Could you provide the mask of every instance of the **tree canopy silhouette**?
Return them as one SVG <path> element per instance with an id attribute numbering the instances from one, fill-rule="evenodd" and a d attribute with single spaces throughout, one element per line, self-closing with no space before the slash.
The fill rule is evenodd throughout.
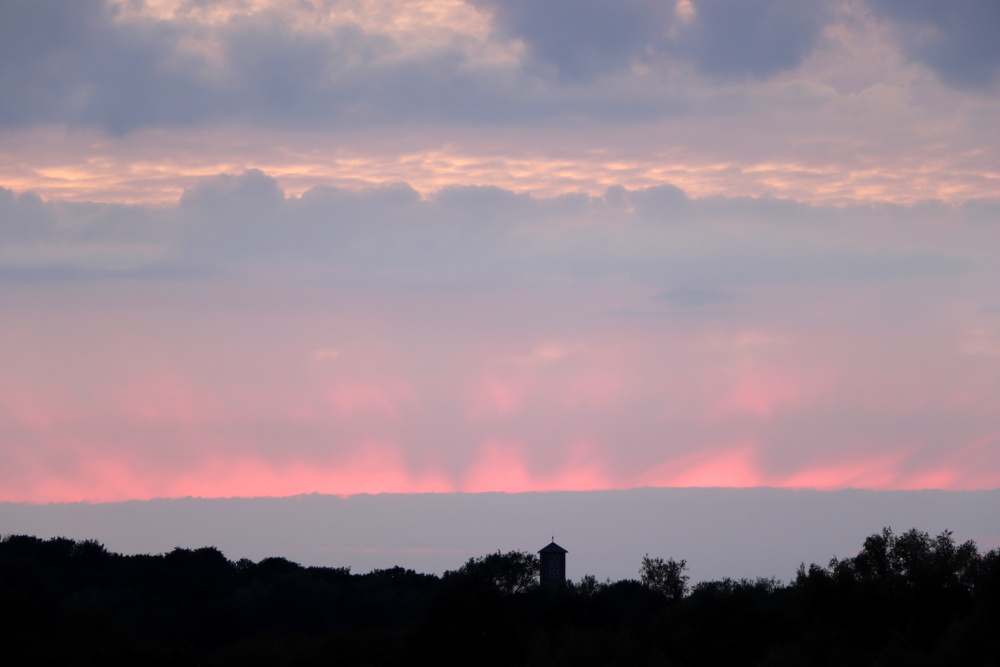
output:
<path id="1" fill-rule="evenodd" d="M 498 552 L 489 555 L 471 558 L 456 571 L 446 572 L 446 577 L 465 579 L 486 587 L 502 594 L 510 595 L 525 592 L 538 585 L 540 564 L 538 556 L 532 553 L 517 550 L 504 553 Z"/>
<path id="2" fill-rule="evenodd" d="M 686 594 L 689 577 L 683 573 L 687 570 L 687 564 L 685 560 L 676 561 L 672 558 L 665 560 L 659 557 L 651 558 L 647 553 L 642 559 L 640 570 L 640 580 L 645 586 L 671 600 L 679 600 Z"/>
<path id="3" fill-rule="evenodd" d="M 486 665 L 561 664 L 781 665 L 938 664 L 1000 665 L 1000 549 L 981 553 L 973 541 L 958 544 L 947 530 L 935 537 L 915 529 L 898 534 L 887 528 L 866 538 L 857 555 L 831 559 L 827 565 L 802 565 L 789 585 L 773 578 L 704 580 L 687 589 L 686 561 L 643 556 L 638 579 L 599 583 L 591 574 L 556 590 L 538 586 L 538 556 L 518 550 L 475 557 L 441 577 L 397 567 L 353 575 L 348 568 L 306 567 L 283 558 L 230 561 L 215 547 L 179 548 L 160 555 L 120 555 L 96 541 L 9 535 L 0 540 L 0 616 L 9 620 L 0 627 L 0 645 L 5 664 L 63 663 L 80 665 L 185 664 L 241 665 L 400 664 L 470 660 Z"/>

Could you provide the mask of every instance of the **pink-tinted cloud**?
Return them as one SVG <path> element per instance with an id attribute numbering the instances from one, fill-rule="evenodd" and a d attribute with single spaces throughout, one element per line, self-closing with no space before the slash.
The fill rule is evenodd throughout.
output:
<path id="1" fill-rule="evenodd" d="M 705 446 L 703 450 L 664 464 L 649 472 L 640 479 L 644 486 L 715 487 L 750 487 L 763 485 L 763 479 L 755 464 L 755 448 L 753 444 L 737 445 L 731 447 L 727 445 L 717 446 Z"/>
<path id="2" fill-rule="evenodd" d="M 233 285 L 205 283 L 196 296 L 184 285 L 133 286 L 134 309 L 101 290 L 65 293 L 57 284 L 5 293 L 5 301 L 19 316 L 5 324 L 0 391 L 4 500 L 59 501 L 185 496 L 286 495 L 313 491 L 338 494 L 387 492 L 506 491 L 626 488 L 645 485 L 907 489 L 927 487 L 954 489 L 994 488 L 998 483 L 998 358 L 969 345 L 962 321 L 992 320 L 996 314 L 966 310 L 959 319 L 915 334 L 912 326 L 929 316 L 923 301 L 899 299 L 903 284 L 867 283 L 868 297 L 860 298 L 851 282 L 840 288 L 850 298 L 811 307 L 809 286 L 784 291 L 778 308 L 763 301 L 699 307 L 671 305 L 651 297 L 635 301 L 645 312 L 607 308 L 636 297 L 618 288 L 603 294 L 572 288 L 517 294 L 495 291 L 304 290 L 257 285 L 247 302 Z M 883 318 L 877 309 L 888 302 L 896 309 Z M 973 295 L 963 279 L 957 296 Z"/>
<path id="3" fill-rule="evenodd" d="M 0 184 L 58 199 L 169 204 L 190 186 L 211 175 L 262 167 L 296 197 L 317 185 L 358 186 L 405 181 L 427 194 L 450 184 L 488 184 L 541 195 L 583 191 L 595 195 L 618 183 L 634 190 L 673 182 L 693 196 L 775 196 L 817 203 L 916 202 L 932 198 L 956 203 L 997 194 L 996 57 L 978 26 L 991 25 L 988 3 L 971 5 L 935 26 L 935 14 L 880 0 L 853 0 L 806 7 L 772 0 L 736 11 L 713 0 L 685 3 L 681 13 L 662 2 L 582 0 L 570 12 L 561 0 L 533 3 L 403 1 L 304 3 L 292 10 L 270 2 L 128 3 L 81 0 L 70 13 L 57 2 L 6 7 L 3 21 L 34 48 L 20 49 L 9 39 L 0 113 Z M 932 53 L 915 35 L 935 34 L 942 51 Z"/>
<path id="4" fill-rule="evenodd" d="M 978 489 L 1000 485 L 1000 299 L 1000 170 L 996 55 L 983 3 L 944 22 L 935 13 L 884 0 L 852 0 L 815 6 L 772 0 L 735 10 L 722 2 L 416 0 L 278 3 L 81 0 L 71 8 L 41 0 L 0 6 L 0 22 L 20 38 L 0 42 L 0 488 L 9 500 L 419 491 L 626 488 L 645 484 Z M 935 35 L 936 51 L 911 35 Z"/>
<path id="5" fill-rule="evenodd" d="M 511 493 L 533 491 L 570 490 L 579 491 L 611 488 L 599 462 L 593 458 L 595 451 L 584 443 L 572 443 L 567 447 L 565 463 L 557 470 L 540 474 L 531 472 L 524 459 L 527 448 L 523 443 L 495 441 L 488 441 L 480 448 L 481 456 L 464 475 L 459 488 L 463 492 L 483 492 L 498 491 Z"/>

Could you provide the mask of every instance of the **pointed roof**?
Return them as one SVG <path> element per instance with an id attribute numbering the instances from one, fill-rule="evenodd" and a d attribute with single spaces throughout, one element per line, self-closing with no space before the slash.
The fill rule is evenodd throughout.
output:
<path id="1" fill-rule="evenodd" d="M 558 545 L 554 541 L 539 551 L 538 553 L 543 554 L 547 554 L 551 553 L 562 554 L 568 553 L 568 550 L 565 549 Z"/>

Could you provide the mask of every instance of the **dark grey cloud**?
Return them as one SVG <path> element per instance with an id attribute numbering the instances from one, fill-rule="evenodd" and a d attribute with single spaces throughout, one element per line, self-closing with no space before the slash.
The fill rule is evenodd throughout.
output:
<path id="1" fill-rule="evenodd" d="M 232 122 L 279 127 L 340 129 L 405 123 L 453 125 L 559 124 L 590 118 L 636 121 L 690 114 L 707 103 L 690 88 L 663 85 L 664 64 L 688 62 L 702 73 L 721 80 L 764 79 L 799 65 L 815 48 L 823 27 L 832 16 L 831 3 L 805 3 L 792 0 L 693 0 L 694 13 L 686 20 L 676 15 L 674 3 L 657 0 L 470 0 L 493 13 L 496 30 L 527 45 L 526 64 L 473 62 L 460 40 L 414 56 L 387 34 L 369 32 L 359 25 L 344 25 L 325 33 L 306 33 L 294 27 L 288 15 L 276 10 L 232 19 L 209 28 L 185 21 L 122 20 L 105 0 L 11 0 L 0 5 L 0 126 L 19 127 L 43 123 L 96 127 L 116 135 L 147 127 L 173 127 Z M 980 87 L 995 82 L 1000 71 L 1000 47 L 991 30 L 1000 23 L 998 4 L 985 0 L 946 5 L 929 1 L 871 0 L 878 14 L 896 25 L 908 56 L 933 68 L 948 84 Z M 189 45 L 204 38 L 216 46 L 211 58 Z M 646 75 L 632 68 L 637 64 L 648 66 Z"/>
<path id="2" fill-rule="evenodd" d="M 794 0 L 758 0 L 739 2 L 720 0 L 694 0 L 695 15 L 689 23 L 675 14 L 674 3 L 654 0 L 474 0 L 477 5 L 489 7 L 494 11 L 498 27 L 508 35 L 523 40 L 538 63 L 553 69 L 560 78 L 575 81 L 587 81 L 602 75 L 625 69 L 638 62 L 647 62 L 669 57 L 691 60 L 703 72 L 727 78 L 755 77 L 764 78 L 797 66 L 812 49 L 828 14 L 826 3 L 805 3 Z"/>
<path id="3" fill-rule="evenodd" d="M 941 2 L 934 0 L 871 0 L 873 7 L 878 14 L 894 23 L 905 52 L 910 58 L 931 68 L 948 84 L 958 87 L 981 87 L 995 84 L 1000 74 L 1000 40 L 997 35 L 1000 24 L 1000 4 L 994 0 L 963 0 L 959 2 Z"/>
<path id="4" fill-rule="evenodd" d="M 35 282 L 59 282 L 64 283 L 129 280 L 142 282 L 181 281 L 193 281 L 218 278 L 220 273 L 203 264 L 187 264 L 171 261 L 146 264 L 138 267 L 110 268 L 99 267 L 91 268 L 65 263 L 50 263 L 39 265 L 9 266 L 0 264 L 0 280 L 16 281 L 20 283 Z"/>
<path id="5" fill-rule="evenodd" d="M 711 289 L 694 289 L 675 287 L 655 297 L 658 299 L 680 308 L 697 308 L 709 306 L 727 305 L 737 300 L 739 296 L 733 292 Z"/>
<path id="6" fill-rule="evenodd" d="M 454 185 L 443 188 L 435 198 L 436 203 L 448 210 L 465 213 L 471 210 L 479 210 L 481 214 L 480 220 L 487 218 L 493 219 L 500 218 L 510 220 L 515 216 L 528 214 L 534 207 L 535 200 L 529 194 L 519 194 L 494 186 Z"/>
<path id="7" fill-rule="evenodd" d="M 87 202 L 45 201 L 31 191 L 19 193 L 0 187 L 0 248 L 28 244 L 66 241 L 79 243 L 111 241 L 119 243 L 146 242 L 161 240 L 174 231 L 164 224 L 162 218 L 155 210 L 141 206 Z"/>
<path id="8" fill-rule="evenodd" d="M 306 33 L 293 27 L 287 14 L 275 10 L 232 19 L 209 28 L 185 21 L 122 20 L 105 1 L 12 0 L 0 6 L 0 126 L 15 127 L 48 122 L 101 128 L 115 135 L 146 127 L 201 125 L 236 121 L 297 129 L 358 127 L 406 122 L 481 125 L 564 123 L 571 118 L 649 119 L 690 112 L 690 101 L 682 93 L 644 84 L 629 69 L 634 62 L 656 63 L 673 58 L 691 61 L 704 72 L 724 77 L 765 77 L 796 65 L 811 49 L 825 15 L 811 4 L 771 0 L 735 4 L 701 0 L 693 22 L 680 26 L 672 4 L 655 0 L 475 0 L 477 5 L 493 9 L 497 28 L 505 35 L 523 40 L 531 53 L 527 66 L 473 62 L 459 41 L 419 55 L 403 55 L 405 47 L 388 35 L 368 32 L 359 25 L 345 25 L 325 33 Z M 613 89 L 584 85 L 605 74 L 622 78 Z M 215 44 L 212 58 L 189 46 L 203 39 Z"/>
<path id="9" fill-rule="evenodd" d="M 103 21 L 103 8 L 100 0 L 83 0 L 69 4 L 50 0 L 14 0 L 0 4 L 0 86 L 4 92 L 0 99 L 0 119 L 6 124 L 23 125 L 55 119 L 65 112 L 65 106 L 82 83 L 79 79 L 94 37 Z"/>
<path id="10" fill-rule="evenodd" d="M 851 242 L 850 235 L 828 238 L 830 229 L 866 219 L 891 228 L 904 228 L 920 210 L 905 207 L 888 223 L 878 209 L 813 207 L 772 200 L 738 199 L 691 199 L 672 185 L 639 190 L 609 189 L 607 197 L 579 195 L 539 198 L 494 187 L 451 186 L 425 199 L 405 183 L 390 184 L 359 191 L 317 186 L 299 198 L 287 198 L 275 179 L 256 169 L 237 175 L 220 175 L 186 191 L 177 207 L 166 209 L 101 204 L 42 202 L 32 195 L 0 191 L 0 248 L 24 247 L 35 261 L 7 261 L 6 278 L 69 277 L 170 277 L 187 270 L 199 276 L 261 270 L 343 284 L 453 286 L 583 283 L 627 278 L 660 291 L 674 305 L 725 304 L 723 296 L 742 286 L 826 282 L 884 281 L 959 274 L 975 268 L 970 257 L 926 246 L 900 250 Z"/>
<path id="11" fill-rule="evenodd" d="M 846 245 L 833 247 L 805 239 L 791 242 L 768 235 L 728 238 L 711 243 L 700 242 L 675 254 L 666 256 L 664 265 L 653 271 L 672 283 L 720 288 L 743 285 L 768 285 L 846 281 L 850 282 L 881 281 L 960 274 L 971 269 L 974 264 L 967 258 L 937 251 L 903 251 L 875 250 Z"/>
<path id="12" fill-rule="evenodd" d="M 323 34 L 295 30 L 286 14 L 275 10 L 235 19 L 209 29 L 188 23 L 145 20 L 116 20 L 116 11 L 102 0 L 83 0 L 68 4 L 53 0 L 0 2 L 0 126 L 19 127 L 42 123 L 95 127 L 119 135 L 144 127 L 201 125 L 234 121 L 276 127 L 336 129 L 399 123 L 500 124 L 527 120 L 544 123 L 568 116 L 651 117 L 663 114 L 663 105 L 639 90 L 627 95 L 582 94 L 565 95 L 533 85 L 531 75 L 514 67 L 471 63 L 461 44 L 445 45 L 418 56 L 400 56 L 404 47 L 387 35 L 367 32 L 358 25 L 345 25 Z M 217 60 L 190 48 L 190 39 L 213 41 Z"/>
<path id="13" fill-rule="evenodd" d="M 327 186 L 316 186 L 304 193 L 296 204 L 303 218 L 325 219 L 329 217 L 331 211 L 337 211 L 340 218 L 360 222 L 373 219 L 382 220 L 406 211 L 419 204 L 422 195 L 406 182 L 397 182 L 377 185 L 361 190 L 350 189 Z"/>
<path id="14" fill-rule="evenodd" d="M 795 68 L 812 50 L 824 24 L 829 17 L 829 4 L 820 2 L 802 2 L 798 0 L 751 0 L 736 2 L 725 0 L 694 0 L 696 15 L 691 27 L 683 31 L 674 49 L 681 55 L 693 59 L 701 71 L 725 77 L 749 77 L 766 78 L 783 71 Z"/>
<path id="15" fill-rule="evenodd" d="M 42 199 L 32 192 L 17 194 L 11 190 L 0 187 L 0 246 L 28 242 L 35 242 L 50 237 L 55 230 L 57 217 L 53 208 L 45 204 Z"/>
<path id="16" fill-rule="evenodd" d="M 16 0 L 0 4 L 0 91 L 0 123 L 13 127 L 46 122 L 63 122 L 73 125 L 97 125 L 113 133 L 122 133 L 141 125 L 189 123 L 205 116 L 210 88 L 194 74 L 199 68 L 198 60 L 178 49 L 179 31 L 167 23 L 116 24 L 114 11 L 99 0 L 84 0 L 68 3 L 51 0 Z"/>
<path id="17" fill-rule="evenodd" d="M 221 174 L 185 191 L 181 198 L 181 206 L 206 213 L 210 213 L 235 207 L 242 209 L 240 213 L 251 212 L 262 214 L 283 202 L 285 198 L 284 192 L 273 177 L 268 176 L 258 169 L 250 169 L 239 175 Z"/>
<path id="18" fill-rule="evenodd" d="M 962 206 L 963 212 L 970 220 L 974 220 L 983 224 L 996 225 L 1000 220 L 1000 198 L 976 198 L 966 201 Z"/>
<path id="19" fill-rule="evenodd" d="M 475 0 L 475 4 L 491 8 L 494 12 L 497 27 L 507 34 L 525 41 L 538 62 L 553 68 L 560 77 L 571 80 L 588 80 L 600 75 L 626 68 L 635 60 L 647 58 L 650 54 L 663 49 L 664 28 L 669 22 L 672 11 L 670 3 L 652 0 Z"/>
<path id="20" fill-rule="evenodd" d="M 233 20 L 214 28 L 211 38 L 217 42 L 220 62 L 212 62 L 185 44 L 185 39 L 206 37 L 197 26 L 159 21 L 117 21 L 115 10 L 100 0 L 82 0 L 68 4 L 54 0 L 0 2 L 0 125 L 19 126 L 50 122 L 97 127 L 118 135 L 143 127 L 196 125 L 225 120 L 241 120 L 269 125 L 341 127 L 406 120 L 482 121 L 512 115 L 520 103 L 513 97 L 499 97 L 498 73 L 468 68 L 465 56 L 457 49 L 445 48 L 420 60 L 385 58 L 399 48 L 386 35 L 368 34 L 356 26 L 343 26 L 331 34 L 317 35 L 294 30 L 283 13 L 273 12 Z"/>
<path id="21" fill-rule="evenodd" d="M 688 205 L 690 201 L 684 191 L 677 187 L 669 184 L 664 184 L 628 193 L 627 197 L 640 215 L 656 219 L 667 220 L 678 216 Z"/>

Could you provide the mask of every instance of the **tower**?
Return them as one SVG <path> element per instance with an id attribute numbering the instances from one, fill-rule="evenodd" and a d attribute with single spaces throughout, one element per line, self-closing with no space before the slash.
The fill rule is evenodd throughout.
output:
<path id="1" fill-rule="evenodd" d="M 540 557 L 540 582 L 543 587 L 552 588 L 557 588 L 563 585 L 566 579 L 566 567 L 565 563 L 567 550 L 559 546 L 553 541 L 538 552 Z"/>

